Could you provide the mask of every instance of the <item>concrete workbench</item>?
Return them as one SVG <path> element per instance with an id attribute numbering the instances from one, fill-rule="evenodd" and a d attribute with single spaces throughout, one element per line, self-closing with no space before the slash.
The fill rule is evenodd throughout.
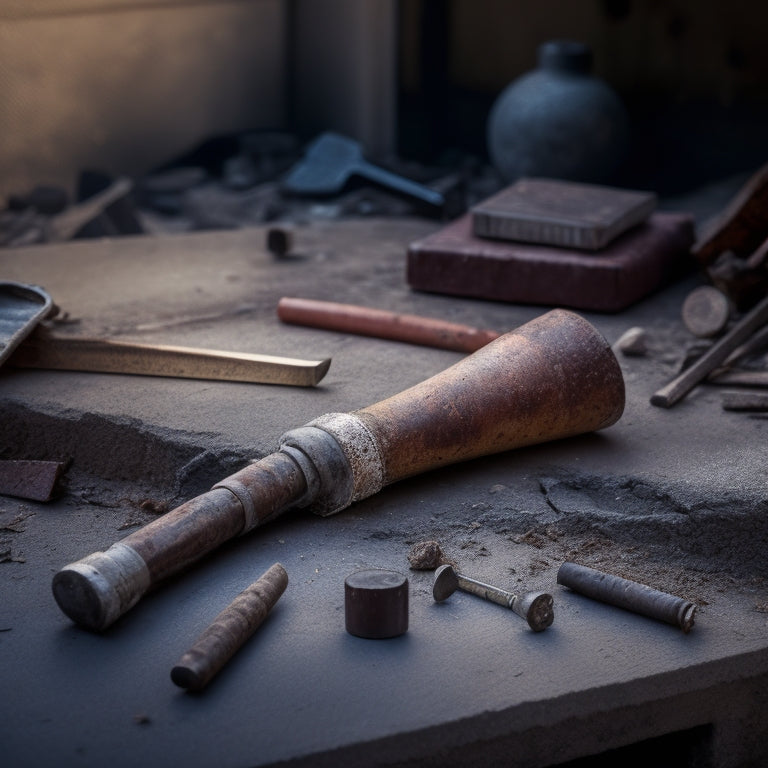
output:
<path id="1" fill-rule="evenodd" d="M 673 409 L 653 407 L 649 396 L 674 376 L 691 337 L 680 321 L 680 303 L 701 278 L 694 273 L 619 314 L 584 314 L 612 344 L 631 326 L 646 328 L 650 349 L 644 357 L 619 357 L 627 388 L 627 408 L 618 423 L 597 433 L 495 455 L 404 481 L 328 519 L 294 511 L 225 547 L 151 593 L 102 635 L 79 628 L 60 612 L 51 594 L 51 578 L 62 566 L 109 545 L 258 457 L 273 451 L 281 434 L 327 412 L 355 410 L 389 396 L 460 361 L 460 353 L 281 324 L 274 311 L 280 296 L 306 296 L 414 313 L 505 331 L 549 310 L 412 292 L 405 281 L 405 248 L 440 225 L 417 218 L 317 222 L 297 229 L 295 255 L 278 260 L 265 250 L 263 229 L 72 242 L 0 252 L 0 277 L 44 286 L 70 322 L 59 332 L 314 359 L 332 357 L 329 373 L 313 388 L 6 368 L 0 374 L 0 456 L 70 460 L 63 496 L 47 504 L 0 497 L 0 666 L 2 763 L 11 766 L 352 766 L 555 765 L 593 754 L 592 767 L 629 755 L 723 768 L 768 762 L 768 552 L 767 421 L 722 409 L 717 387 L 700 386 Z M 277 561 L 289 572 L 289 587 L 263 626 L 202 694 L 190 694 L 172 684 L 169 671 L 200 632 L 233 597 Z M 544 589 L 555 596 L 555 624 L 535 634 L 514 613 L 460 592 L 438 605 L 431 599 L 432 572 L 409 570 L 407 556 L 412 543 L 436 538 L 466 574 L 512 589 Z M 570 559 L 638 580 L 697 603 L 696 624 L 690 632 L 581 597 L 555 584 L 557 568 Z M 367 640 L 350 636 L 344 628 L 344 578 L 365 566 L 405 572 L 410 582 L 409 631 L 394 640 Z"/>

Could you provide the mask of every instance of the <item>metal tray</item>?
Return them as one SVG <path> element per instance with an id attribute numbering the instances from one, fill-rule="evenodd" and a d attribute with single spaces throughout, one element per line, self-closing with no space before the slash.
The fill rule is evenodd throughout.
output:
<path id="1" fill-rule="evenodd" d="M 51 312 L 53 305 L 51 297 L 40 287 L 21 283 L 0 281 L 0 367 L 21 342 L 33 331 L 37 324 Z"/>

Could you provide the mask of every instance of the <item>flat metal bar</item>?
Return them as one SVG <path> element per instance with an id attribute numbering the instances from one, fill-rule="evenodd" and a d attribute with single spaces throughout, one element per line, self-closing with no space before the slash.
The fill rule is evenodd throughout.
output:
<path id="1" fill-rule="evenodd" d="M 314 386 L 326 375 L 332 359 L 313 360 L 195 348 L 84 338 L 71 338 L 35 333 L 22 344 L 9 359 L 8 364 L 16 367 L 141 375 L 298 386 Z"/>

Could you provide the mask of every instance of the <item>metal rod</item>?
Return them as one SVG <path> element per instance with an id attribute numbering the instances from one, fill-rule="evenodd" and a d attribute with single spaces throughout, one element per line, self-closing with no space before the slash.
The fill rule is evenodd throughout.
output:
<path id="1" fill-rule="evenodd" d="M 766 297 L 738 322 L 717 342 L 693 364 L 665 386 L 652 395 L 650 401 L 653 405 L 669 408 L 687 395 L 692 389 L 723 363 L 736 348 L 745 341 L 757 330 L 768 322 L 768 297 Z"/>
<path id="2" fill-rule="evenodd" d="M 742 391 L 726 391 L 722 393 L 722 406 L 724 410 L 745 411 L 768 411 L 768 392 Z"/>
<path id="3" fill-rule="evenodd" d="M 694 623 L 696 607 L 692 602 L 652 588 L 646 585 L 571 562 L 565 562 L 559 568 L 557 578 L 558 583 L 574 591 L 596 600 L 678 626 L 686 633 L 690 631 Z"/>
<path id="4" fill-rule="evenodd" d="M 280 563 L 275 563 L 257 580 L 239 594 L 213 621 L 198 638 L 190 650 L 185 653 L 171 671 L 171 680 L 180 687 L 195 691 L 204 688 L 263 622 L 286 588 L 288 581 L 287 573 Z"/>
<path id="5" fill-rule="evenodd" d="M 726 386 L 745 387 L 764 388 L 768 387 L 768 370 L 735 370 L 731 371 L 726 371 L 707 381 L 708 384 L 718 386 Z"/>

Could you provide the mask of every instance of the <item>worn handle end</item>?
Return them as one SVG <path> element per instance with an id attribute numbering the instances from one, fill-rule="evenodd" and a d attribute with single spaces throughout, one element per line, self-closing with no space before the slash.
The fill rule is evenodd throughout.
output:
<path id="1" fill-rule="evenodd" d="M 113 545 L 105 552 L 97 552 L 64 567 L 54 576 L 52 586 L 54 597 L 62 611 L 77 624 L 94 631 L 102 631 L 133 606 L 150 587 L 150 575 L 144 560 L 129 546 L 118 543 Z"/>

